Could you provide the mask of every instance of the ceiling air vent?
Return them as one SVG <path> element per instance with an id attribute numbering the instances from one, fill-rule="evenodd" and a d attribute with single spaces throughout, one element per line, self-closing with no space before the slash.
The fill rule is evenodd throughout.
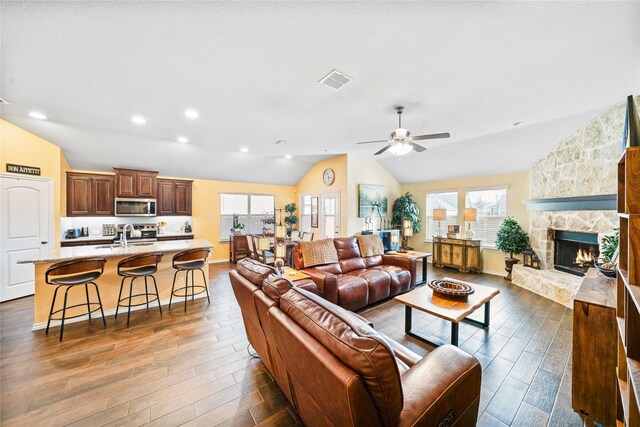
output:
<path id="1" fill-rule="evenodd" d="M 290 142 L 285 140 L 278 140 L 273 144 L 282 146 L 289 145 L 290 143 Z"/>
<path id="2" fill-rule="evenodd" d="M 339 89 L 352 80 L 352 78 L 343 73 L 340 72 L 334 69 L 325 76 L 318 82 L 328 86 L 334 89 Z"/>

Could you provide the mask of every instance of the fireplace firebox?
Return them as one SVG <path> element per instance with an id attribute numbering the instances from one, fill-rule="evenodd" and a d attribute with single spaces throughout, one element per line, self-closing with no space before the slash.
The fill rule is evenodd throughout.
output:
<path id="1" fill-rule="evenodd" d="M 599 256 L 599 250 L 598 235 L 595 233 L 590 233 L 566 231 L 554 230 L 554 269 L 579 276 L 584 276 L 588 269 L 594 266 Z"/>

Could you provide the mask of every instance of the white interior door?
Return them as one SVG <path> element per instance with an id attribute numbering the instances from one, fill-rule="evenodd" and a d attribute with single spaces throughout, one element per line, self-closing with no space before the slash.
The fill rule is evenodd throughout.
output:
<path id="1" fill-rule="evenodd" d="M 34 294 L 34 273 L 35 269 L 33 264 L 16 264 L 19 259 L 34 258 L 50 250 L 52 237 L 53 204 L 52 199 L 52 181 L 45 179 L 19 178 L 2 175 L 0 181 L 0 301 L 4 301 Z"/>
<path id="2" fill-rule="evenodd" d="M 321 194 L 320 218 L 321 224 L 321 238 L 332 238 L 340 236 L 340 192 L 332 192 L 330 193 L 325 193 Z"/>

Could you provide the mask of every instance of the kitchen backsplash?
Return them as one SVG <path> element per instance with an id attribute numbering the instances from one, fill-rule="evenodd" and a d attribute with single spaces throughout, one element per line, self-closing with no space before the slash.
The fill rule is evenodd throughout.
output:
<path id="1" fill-rule="evenodd" d="M 125 224 L 129 223 L 136 224 L 156 224 L 162 221 L 166 222 L 165 232 L 175 232 L 184 231 L 184 224 L 186 220 L 193 226 L 192 216 L 168 216 L 146 217 L 110 217 L 61 217 L 61 232 L 63 237 L 67 229 L 89 227 L 89 236 L 102 236 L 102 224 Z"/>

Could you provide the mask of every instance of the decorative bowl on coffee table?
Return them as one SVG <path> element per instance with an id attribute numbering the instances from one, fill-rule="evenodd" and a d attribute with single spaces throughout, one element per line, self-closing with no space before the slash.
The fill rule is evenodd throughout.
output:
<path id="1" fill-rule="evenodd" d="M 472 286 L 466 283 L 449 280 L 436 280 L 431 281 L 428 285 L 433 291 L 434 295 L 443 298 L 450 299 L 463 300 L 469 298 L 467 297 L 475 292 Z"/>

